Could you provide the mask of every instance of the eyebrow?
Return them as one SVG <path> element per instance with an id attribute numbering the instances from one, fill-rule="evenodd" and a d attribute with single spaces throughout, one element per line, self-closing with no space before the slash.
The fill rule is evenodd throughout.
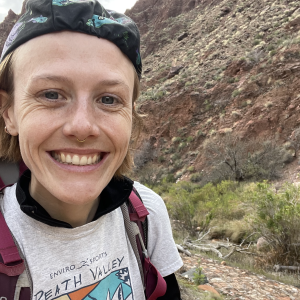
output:
<path id="1" fill-rule="evenodd" d="M 40 80 L 59 82 L 67 82 L 69 83 L 73 81 L 64 76 L 52 75 L 39 75 L 38 76 L 34 76 L 31 80 L 32 82 Z M 111 79 L 107 79 L 99 81 L 98 85 L 111 86 L 116 86 L 120 85 L 124 87 L 129 90 L 130 89 L 128 85 L 123 81 L 118 79 L 114 79 L 110 80 Z"/>

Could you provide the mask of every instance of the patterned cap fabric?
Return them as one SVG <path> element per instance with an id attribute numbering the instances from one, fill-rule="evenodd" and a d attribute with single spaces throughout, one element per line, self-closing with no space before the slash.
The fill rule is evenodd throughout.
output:
<path id="1" fill-rule="evenodd" d="M 12 51 L 29 40 L 45 34 L 66 30 L 74 31 L 88 34 L 111 41 L 128 57 L 133 64 L 139 77 L 141 77 L 142 69 L 142 63 L 140 53 L 140 35 L 136 24 L 128 17 L 123 14 L 111 10 L 107 10 L 96 0 L 28 0 L 26 4 L 26 12 L 17 22 L 10 33 L 4 45 L 1 61 Z"/>

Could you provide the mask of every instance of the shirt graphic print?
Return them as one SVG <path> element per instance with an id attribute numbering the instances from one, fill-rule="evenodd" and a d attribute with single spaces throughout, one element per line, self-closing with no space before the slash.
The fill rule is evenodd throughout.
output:
<path id="1" fill-rule="evenodd" d="M 130 277 L 129 273 L 128 268 L 125 268 L 112 272 L 108 275 L 98 282 L 89 286 L 81 288 L 73 292 L 69 293 L 63 295 L 52 299 L 67 300 L 77 300 L 81 299 L 88 300 L 95 300 L 93 299 L 102 300 L 134 300 L 132 292 Z M 97 273 L 92 275 L 96 278 Z M 101 269 L 98 271 L 102 273 Z M 44 299 L 43 295 L 40 296 Z M 81 283 L 78 280 L 77 283 Z"/>

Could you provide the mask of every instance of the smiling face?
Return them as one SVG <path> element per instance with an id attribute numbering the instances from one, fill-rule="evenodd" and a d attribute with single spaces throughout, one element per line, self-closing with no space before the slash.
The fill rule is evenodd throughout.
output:
<path id="1" fill-rule="evenodd" d="M 11 134 L 15 135 L 19 134 L 19 141 L 22 158 L 32 172 L 31 189 L 33 196 L 53 197 L 65 203 L 74 204 L 83 204 L 95 200 L 114 175 L 122 163 L 127 152 L 131 135 L 132 119 L 132 102 L 134 82 L 134 69 L 130 61 L 115 45 L 108 41 L 84 34 L 71 32 L 61 32 L 41 36 L 31 40 L 19 48 L 14 63 L 14 103 L 8 110 L 6 124 Z"/>

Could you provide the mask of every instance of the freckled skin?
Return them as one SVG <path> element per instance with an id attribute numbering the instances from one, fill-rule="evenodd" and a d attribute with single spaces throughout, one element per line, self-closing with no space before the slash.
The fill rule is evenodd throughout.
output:
<path id="1" fill-rule="evenodd" d="M 111 179 L 116 171 L 120 167 L 127 152 L 131 133 L 132 119 L 132 100 L 134 81 L 134 70 L 130 61 L 112 42 L 84 34 L 65 31 L 45 35 L 33 39 L 21 46 L 18 50 L 14 64 L 14 83 L 15 87 L 14 104 L 4 116 L 8 129 L 12 135 L 19 135 L 21 153 L 25 163 L 33 173 L 30 188 L 31 195 L 49 212 L 51 216 L 64 221 L 74 222 L 75 226 L 83 224 L 92 218 L 98 204 L 98 196 Z M 62 169 L 53 160 L 49 154 L 50 151 L 65 149 L 95 149 L 95 153 L 104 152 L 108 154 L 100 166 L 94 170 L 84 173 Z M 54 101 L 44 94 L 49 90 L 55 92 L 59 98 Z M 103 96 L 109 96 L 115 99 L 113 104 L 102 103 Z M 85 140 L 85 143 L 78 143 L 76 139 Z"/>

